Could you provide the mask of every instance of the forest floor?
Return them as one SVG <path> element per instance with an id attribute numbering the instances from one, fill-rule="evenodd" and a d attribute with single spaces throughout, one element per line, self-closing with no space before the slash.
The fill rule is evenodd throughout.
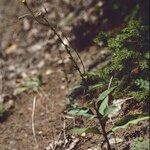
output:
<path id="1" fill-rule="evenodd" d="M 35 22 L 31 16 L 25 18 L 20 20 L 17 18 L 29 13 L 22 3 L 16 0 L 0 0 L 0 43 L 1 41 L 0 50 L 0 75 L 2 86 L 0 93 L 0 101 L 4 101 L 4 104 L 8 109 L 2 118 L 0 115 L 0 150 L 26 150 L 41 149 L 50 150 L 52 143 L 58 139 L 60 133 L 65 131 L 65 128 L 69 128 L 73 122 L 72 118 L 66 120 L 65 116 L 63 112 L 65 108 L 65 97 L 69 90 L 66 85 L 64 73 L 62 70 L 62 65 L 58 50 L 61 50 L 65 63 L 65 68 L 68 75 L 69 83 L 69 88 L 79 82 L 80 78 L 63 46 L 59 42 L 57 38 L 50 29 L 42 26 Z M 71 6 L 64 1 L 54 0 L 44 2 L 44 6 L 41 2 L 28 1 L 33 10 L 40 10 L 44 11 L 44 7 L 48 10 L 46 15 L 48 19 L 58 30 L 58 32 L 63 31 L 69 39 L 75 39 L 75 46 L 79 52 L 87 70 L 91 70 L 98 66 L 102 66 L 108 63 L 110 59 L 110 51 L 106 48 L 101 49 L 91 43 L 91 39 L 85 40 L 85 37 L 80 35 L 80 33 L 85 27 L 80 27 L 80 23 L 84 20 L 89 19 L 94 20 L 94 14 L 91 18 L 87 18 L 93 10 L 89 9 L 85 9 L 86 13 L 81 11 L 81 15 L 72 17 L 74 18 L 68 26 L 65 19 L 66 17 L 72 10 L 74 3 Z M 74 143 L 76 147 L 75 149 L 90 149 L 94 150 L 98 145 L 99 141 L 98 137 L 89 136 L 87 137 L 69 137 L 70 145 Z M 29 91 L 20 93 L 18 91 L 25 79 L 41 76 L 43 84 L 39 87 L 38 92 Z M 33 110 L 34 112 L 34 119 L 35 137 L 33 133 Z M 36 99 L 35 110 L 32 108 Z M 141 126 L 144 128 L 147 124 Z M 66 140 L 69 135 L 66 134 Z M 59 149 L 68 149 L 64 147 Z M 93 38 L 94 34 L 90 36 Z"/>

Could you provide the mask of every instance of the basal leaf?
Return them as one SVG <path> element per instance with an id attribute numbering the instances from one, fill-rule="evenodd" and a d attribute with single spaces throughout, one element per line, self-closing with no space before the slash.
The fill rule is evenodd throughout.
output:
<path id="1" fill-rule="evenodd" d="M 104 115 L 104 112 L 107 107 L 108 107 L 108 103 L 109 97 L 107 95 L 104 100 L 102 102 L 99 108 L 99 113 L 103 115 Z"/>
<path id="2" fill-rule="evenodd" d="M 70 110 L 69 109 L 68 114 L 76 116 L 82 116 L 87 117 L 91 117 L 91 119 L 95 117 L 95 116 L 92 111 L 88 108 L 74 108 Z"/>
<path id="3" fill-rule="evenodd" d="M 131 124 L 136 124 L 141 121 L 148 120 L 150 117 L 150 116 L 143 114 L 137 114 L 133 115 L 129 115 L 123 118 L 116 123 L 115 124 L 112 129 L 112 131 L 114 131 L 118 129 L 125 128 L 126 128 Z"/>
<path id="4" fill-rule="evenodd" d="M 102 87 L 103 84 L 97 83 L 99 84 L 95 84 L 91 86 L 89 86 L 89 90 L 92 91 L 97 89 L 101 87 Z"/>
<path id="5" fill-rule="evenodd" d="M 99 131 L 97 127 L 93 127 L 89 128 L 75 128 L 70 130 L 71 133 L 75 134 L 79 134 L 86 133 L 87 134 L 88 133 L 99 134 Z"/>
<path id="6" fill-rule="evenodd" d="M 105 99 L 116 87 L 113 87 L 111 88 L 107 90 L 106 90 L 99 95 L 98 100 L 101 101 Z"/>

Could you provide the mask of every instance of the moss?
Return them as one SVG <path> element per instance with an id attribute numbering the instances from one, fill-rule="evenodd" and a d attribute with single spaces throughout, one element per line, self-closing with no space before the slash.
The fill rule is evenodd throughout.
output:
<path id="1" fill-rule="evenodd" d="M 131 142 L 130 146 L 130 150 L 145 150 L 149 149 L 149 139 L 145 139 L 142 137 L 140 137 L 135 139 Z"/>
<path id="2" fill-rule="evenodd" d="M 148 96 L 149 84 L 149 71 L 148 73 L 149 65 L 149 54 L 148 50 L 149 46 L 149 37 L 148 32 L 149 34 L 149 30 L 148 26 L 144 25 L 138 21 L 131 21 L 123 30 L 117 33 L 115 37 L 111 37 L 107 39 L 107 45 L 113 52 L 112 60 L 110 64 L 103 68 L 99 71 L 99 74 L 102 79 L 108 83 L 108 81 L 112 75 L 114 77 L 114 81 L 112 87 L 113 86 L 117 85 L 118 87 L 116 94 L 116 95 L 121 94 L 122 94 L 122 90 L 124 94 L 135 96 L 138 100 L 140 100 L 144 99 Z M 101 41 L 101 37 L 98 37 L 97 40 Z M 103 41 L 104 39 L 104 35 L 102 39 Z M 105 35 L 105 37 L 109 37 L 107 36 Z"/>

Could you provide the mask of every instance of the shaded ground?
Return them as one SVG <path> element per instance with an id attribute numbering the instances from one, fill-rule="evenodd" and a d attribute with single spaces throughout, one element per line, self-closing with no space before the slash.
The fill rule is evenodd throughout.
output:
<path id="1" fill-rule="evenodd" d="M 69 87 L 71 86 L 80 80 L 78 73 L 75 70 L 64 49 L 52 32 L 52 31 L 37 24 L 33 20 L 30 16 L 21 20 L 17 18 L 29 12 L 22 6 L 21 2 L 1 0 L 0 3 L 0 21 L 2 22 L 0 26 L 0 39 L 1 43 L 0 48 L 0 67 L 3 78 L 3 88 L 1 94 L 6 102 L 12 101 L 10 108 L 5 117 L 0 120 L 0 149 L 3 150 L 31 150 L 35 149 L 36 144 L 33 136 L 31 123 L 31 119 L 33 100 L 36 96 L 37 99 L 35 113 L 35 127 L 37 142 L 38 140 L 39 149 L 47 148 L 50 142 L 55 140 L 64 127 L 64 117 L 63 112 L 65 105 L 65 96 L 68 91 L 61 65 L 58 49 L 62 51 L 65 62 L 65 67 L 67 71 L 70 82 Z M 47 16 L 53 25 L 58 26 L 59 24 L 58 30 L 64 31 L 70 39 L 75 39 L 75 35 L 70 32 L 74 31 L 73 28 L 80 20 L 80 18 L 69 26 L 62 26 L 62 19 L 73 9 L 73 5 L 69 7 L 65 2 L 57 0 L 46 1 L 42 6 L 40 1 L 36 2 L 29 2 L 31 7 L 44 11 L 45 6 L 48 12 Z M 81 51 L 80 54 L 85 64 L 86 69 L 90 70 L 99 64 L 104 65 L 109 61 L 110 53 L 106 48 L 101 50 L 90 43 L 90 47 L 85 44 L 84 47 L 76 46 L 85 51 Z M 37 93 L 31 92 L 16 94 L 16 89 L 26 77 L 38 76 L 41 75 L 44 83 L 40 88 Z M 99 143 L 97 138 L 88 137 L 87 141 L 91 140 L 91 142 L 85 142 L 87 138 L 83 138 L 76 149 L 86 149 L 93 147 Z M 80 17 L 86 19 L 87 17 L 84 13 Z M 67 122 L 72 124 L 73 120 Z M 92 10 L 89 10 L 89 15 Z"/>

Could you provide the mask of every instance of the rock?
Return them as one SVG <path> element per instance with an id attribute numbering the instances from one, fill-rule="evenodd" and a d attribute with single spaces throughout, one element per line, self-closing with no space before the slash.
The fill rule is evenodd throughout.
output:
<path id="1" fill-rule="evenodd" d="M 42 68 L 45 64 L 45 62 L 43 60 L 39 62 L 37 66 L 38 68 Z"/>
<path id="2" fill-rule="evenodd" d="M 31 46 L 30 45 L 29 51 L 34 52 L 40 51 L 43 47 L 44 45 L 42 41 L 41 42 L 37 42 L 37 43 Z"/>
<path id="3" fill-rule="evenodd" d="M 6 110 L 11 109 L 14 105 L 14 99 L 13 101 L 12 96 L 3 94 L 1 95 L 0 96 L 0 104 L 3 104 L 5 109 Z"/>
<path id="4" fill-rule="evenodd" d="M 17 50 L 18 46 L 17 44 L 12 44 L 12 45 L 8 47 L 5 51 L 6 54 L 11 54 L 15 52 Z"/>
<path id="5" fill-rule="evenodd" d="M 0 103 L 3 103 L 4 101 L 4 96 L 2 95 L 0 95 Z"/>
<path id="6" fill-rule="evenodd" d="M 60 87 L 61 89 L 65 89 L 65 85 L 61 85 Z"/>
<path id="7" fill-rule="evenodd" d="M 10 99 L 6 104 L 5 102 L 5 108 L 6 110 L 10 109 L 14 107 L 14 101 Z"/>
<path id="8" fill-rule="evenodd" d="M 31 75 L 35 75 L 38 74 L 38 70 L 31 70 L 30 73 Z"/>
<path id="9" fill-rule="evenodd" d="M 31 25 L 28 19 L 24 18 L 23 21 L 23 29 L 26 31 L 30 30 L 31 26 Z"/>
<path id="10" fill-rule="evenodd" d="M 117 143 L 122 143 L 124 140 L 120 138 L 116 137 L 117 138 L 113 138 L 109 140 L 110 144 L 113 145 Z"/>
<path id="11" fill-rule="evenodd" d="M 37 36 L 38 32 L 38 30 L 36 28 L 32 28 L 27 35 L 27 38 L 30 39 L 36 36 Z"/>
<path id="12" fill-rule="evenodd" d="M 24 72 L 22 72 L 21 75 L 22 78 L 27 78 L 29 76 Z"/>
<path id="13" fill-rule="evenodd" d="M 54 72 L 50 69 L 49 69 L 45 72 L 46 75 L 50 75 Z"/>

